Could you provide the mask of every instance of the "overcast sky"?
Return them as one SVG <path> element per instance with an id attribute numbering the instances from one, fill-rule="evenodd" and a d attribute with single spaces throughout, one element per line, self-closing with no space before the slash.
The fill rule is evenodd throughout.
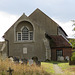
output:
<path id="1" fill-rule="evenodd" d="M 75 4 L 75 0 L 0 0 L 0 41 L 3 39 L 1 38 L 6 31 L 19 17 L 24 13 L 28 16 L 36 9 L 38 8 L 51 18 L 59 24 L 66 32 L 70 37 L 74 34 L 73 30 L 72 32 L 73 26 L 72 27 L 73 23 L 71 20 L 75 20 L 75 8 L 74 10 Z"/>

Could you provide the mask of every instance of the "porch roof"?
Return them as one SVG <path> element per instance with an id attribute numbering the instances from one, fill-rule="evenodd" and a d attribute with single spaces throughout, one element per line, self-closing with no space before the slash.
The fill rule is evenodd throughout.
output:
<path id="1" fill-rule="evenodd" d="M 50 35 L 49 37 L 51 38 L 50 41 L 51 48 L 59 48 L 57 47 L 64 48 L 72 48 L 71 44 L 69 42 L 66 38 L 61 35 Z"/>

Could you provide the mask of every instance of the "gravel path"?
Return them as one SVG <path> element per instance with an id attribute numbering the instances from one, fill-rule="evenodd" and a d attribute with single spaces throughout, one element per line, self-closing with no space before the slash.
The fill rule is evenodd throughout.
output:
<path id="1" fill-rule="evenodd" d="M 54 69 L 56 74 L 63 74 L 62 69 L 56 64 L 55 63 L 53 67 Z"/>

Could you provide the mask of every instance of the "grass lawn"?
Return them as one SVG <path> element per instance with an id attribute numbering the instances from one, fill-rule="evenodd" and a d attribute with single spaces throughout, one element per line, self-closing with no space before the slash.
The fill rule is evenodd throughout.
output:
<path id="1" fill-rule="evenodd" d="M 69 63 L 67 62 L 58 62 L 52 61 L 50 62 L 42 62 L 42 67 L 43 65 L 44 70 L 52 75 L 58 75 L 56 74 L 55 73 L 55 72 L 53 68 L 53 64 L 57 64 L 63 71 L 64 75 L 75 75 L 75 65 L 69 65 Z M 60 73 L 59 75 L 61 75 Z"/>
<path id="2" fill-rule="evenodd" d="M 75 75 L 75 65 L 69 65 L 69 63 L 58 63 L 58 67 L 59 65 L 66 74 L 68 73 L 70 75 Z"/>
<path id="3" fill-rule="evenodd" d="M 53 63 L 47 62 L 42 62 L 41 64 L 45 71 L 51 74 L 54 74 L 55 73 L 53 67 Z"/>

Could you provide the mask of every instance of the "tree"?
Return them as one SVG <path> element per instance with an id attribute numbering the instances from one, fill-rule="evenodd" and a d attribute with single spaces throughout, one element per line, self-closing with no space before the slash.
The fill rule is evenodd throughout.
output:
<path id="1" fill-rule="evenodd" d="M 75 46 L 75 39 L 70 39 L 69 41 L 71 44 L 73 49 Z"/>
<path id="2" fill-rule="evenodd" d="M 71 59 L 71 61 L 75 61 L 75 39 L 70 39 L 69 41 L 72 45 L 73 51 Z M 75 31 L 75 20 L 72 20 L 73 24 L 74 22 L 73 27 L 74 25 L 73 31 Z"/>

